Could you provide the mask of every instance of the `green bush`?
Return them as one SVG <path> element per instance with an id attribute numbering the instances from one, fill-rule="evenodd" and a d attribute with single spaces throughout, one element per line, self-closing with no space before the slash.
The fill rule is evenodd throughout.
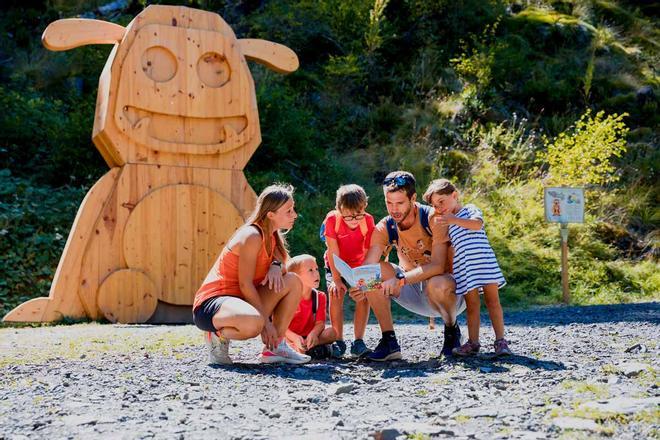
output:
<path id="1" fill-rule="evenodd" d="M 606 115 L 602 111 L 593 116 L 589 110 L 578 120 L 571 132 L 562 132 L 552 141 L 546 139 L 547 152 L 541 155 L 540 159 L 546 161 L 549 166 L 548 184 L 581 186 L 593 184 L 600 185 L 617 181 L 620 177 L 615 174 L 616 168 L 612 162 L 613 158 L 620 157 L 626 150 L 626 144 L 625 137 L 628 131 L 623 119 L 626 115 Z"/>
<path id="2" fill-rule="evenodd" d="M 9 310 L 25 300 L 41 296 L 47 296 L 55 270 L 79 205 L 88 188 L 67 186 L 58 188 L 38 185 L 32 180 L 12 176 L 8 169 L 2 169 L 0 173 L 0 315 L 4 316 Z"/>

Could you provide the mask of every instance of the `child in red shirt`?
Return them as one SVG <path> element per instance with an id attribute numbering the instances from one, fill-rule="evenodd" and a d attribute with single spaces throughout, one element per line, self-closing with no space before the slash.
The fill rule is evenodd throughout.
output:
<path id="1" fill-rule="evenodd" d="M 369 249 L 372 234 L 375 227 L 373 216 L 365 212 L 368 204 L 368 198 L 363 188 L 358 185 L 342 185 L 337 191 L 336 200 L 336 209 L 328 213 L 323 225 L 323 233 L 326 241 L 327 251 L 324 258 L 326 267 L 326 279 L 330 296 L 330 316 L 331 324 L 337 335 L 337 340 L 333 345 L 334 353 L 340 357 L 346 352 L 346 345 L 343 339 L 343 323 L 344 319 L 343 302 L 348 286 L 346 286 L 334 265 L 333 255 L 336 254 L 352 268 L 362 265 Z M 363 340 L 370 312 L 368 300 L 364 299 L 355 303 L 354 326 L 355 339 L 351 346 L 351 354 L 355 357 L 360 357 L 370 352 Z"/>
<path id="2" fill-rule="evenodd" d="M 311 255 L 301 254 L 288 260 L 286 267 L 288 272 L 296 273 L 302 282 L 303 287 L 301 300 L 286 333 L 287 340 L 292 347 L 299 352 L 309 354 L 313 359 L 329 358 L 331 354 L 330 344 L 336 339 L 336 331 L 331 327 L 325 328 L 327 296 L 322 292 L 318 291 L 320 276 L 315 258 Z"/>

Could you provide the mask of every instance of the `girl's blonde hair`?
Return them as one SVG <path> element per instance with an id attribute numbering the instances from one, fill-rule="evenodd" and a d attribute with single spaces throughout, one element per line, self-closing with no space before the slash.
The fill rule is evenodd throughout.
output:
<path id="1" fill-rule="evenodd" d="M 301 269 L 303 264 L 308 261 L 316 262 L 316 258 L 311 255 L 307 254 L 301 254 L 290 258 L 286 265 L 287 272 L 299 273 Z"/>
<path id="2" fill-rule="evenodd" d="M 436 179 L 431 181 L 426 191 L 423 196 L 423 199 L 426 203 L 431 204 L 431 199 L 434 194 L 443 195 L 449 195 L 457 191 L 455 186 L 447 179 Z"/>
<path id="3" fill-rule="evenodd" d="M 253 211 L 246 222 L 247 225 L 255 224 L 261 227 L 267 244 L 273 232 L 271 223 L 267 216 L 268 212 L 275 212 L 286 203 L 290 200 L 293 200 L 294 186 L 287 184 L 274 184 L 265 188 L 258 197 L 256 205 Z M 275 251 L 279 253 L 282 260 L 285 261 L 288 259 L 288 248 L 284 232 L 279 229 L 275 235 L 276 243 Z"/>

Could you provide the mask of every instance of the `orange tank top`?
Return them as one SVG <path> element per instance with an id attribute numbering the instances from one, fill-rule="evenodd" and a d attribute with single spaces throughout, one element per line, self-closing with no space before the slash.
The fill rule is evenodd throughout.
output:
<path id="1" fill-rule="evenodd" d="M 195 310 L 207 299 L 219 296 L 235 296 L 241 298 L 245 298 L 239 286 L 238 272 L 240 255 L 236 254 L 227 245 L 223 250 L 211 269 L 204 282 L 196 294 L 193 305 L 193 310 Z M 255 271 L 253 282 L 255 286 L 262 282 L 266 275 L 273 260 L 276 242 L 274 234 L 271 241 L 270 252 L 266 251 L 266 242 L 262 229 L 259 225 L 251 224 L 258 229 L 262 236 L 262 245 L 257 255 Z"/>

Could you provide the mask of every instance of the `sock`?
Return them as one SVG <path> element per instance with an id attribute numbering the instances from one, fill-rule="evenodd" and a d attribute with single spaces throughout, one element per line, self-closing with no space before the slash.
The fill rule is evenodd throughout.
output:
<path id="1" fill-rule="evenodd" d="M 393 331 L 388 331 L 382 332 L 382 338 L 385 339 L 396 339 L 396 336 L 394 331 L 392 330 Z"/>

